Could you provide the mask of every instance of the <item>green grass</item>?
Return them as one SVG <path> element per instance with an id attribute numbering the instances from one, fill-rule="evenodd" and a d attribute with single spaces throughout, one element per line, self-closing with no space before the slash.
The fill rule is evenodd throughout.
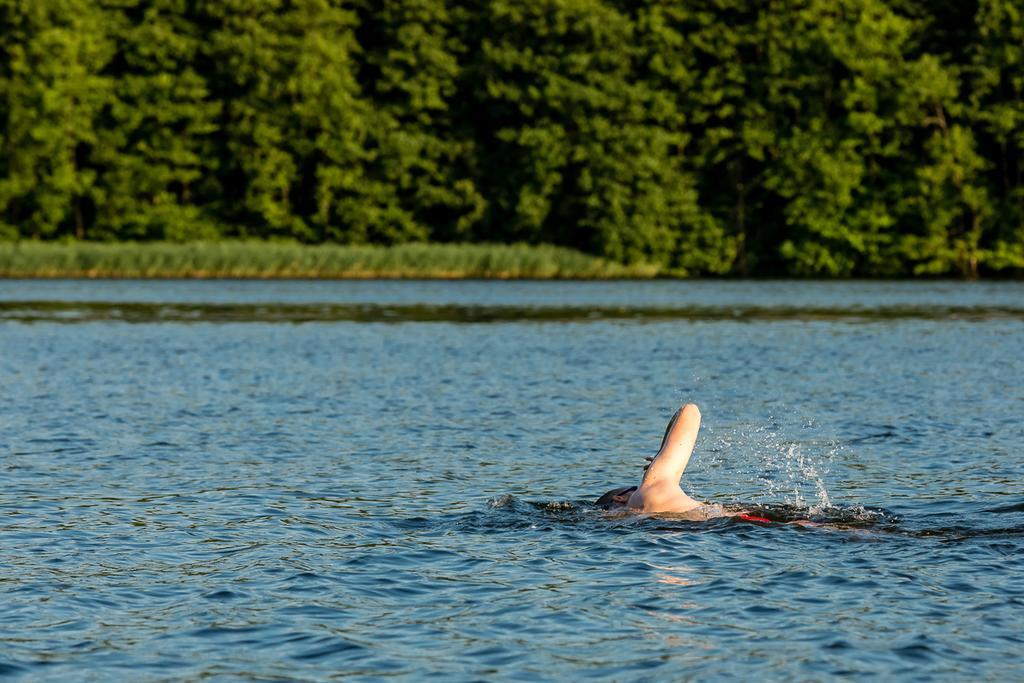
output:
<path id="1" fill-rule="evenodd" d="M 333 279 L 408 278 L 449 279 L 478 278 L 509 279 L 587 279 L 650 278 L 661 274 L 659 267 L 646 264 L 627 266 L 592 257 L 570 249 L 551 246 L 448 244 L 409 244 L 390 247 L 325 245 L 308 246 L 290 242 L 236 241 L 177 243 L 117 243 L 20 241 L 0 243 L 0 277 L 11 278 L 318 278 Z"/>

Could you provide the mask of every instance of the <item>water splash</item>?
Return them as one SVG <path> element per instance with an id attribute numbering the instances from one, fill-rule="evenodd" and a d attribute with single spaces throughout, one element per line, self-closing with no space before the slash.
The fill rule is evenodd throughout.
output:
<path id="1" fill-rule="evenodd" d="M 831 507 L 831 501 L 822 472 L 827 473 L 824 459 L 813 458 L 807 454 L 801 444 L 789 444 L 786 450 L 787 462 L 791 480 L 798 482 L 795 492 L 794 502 L 801 503 L 805 502 L 802 493 L 801 485 L 805 483 L 814 488 L 817 497 L 816 502 L 809 505 L 811 511 L 826 509 Z"/>
<path id="2" fill-rule="evenodd" d="M 883 508 L 854 505 L 815 505 L 811 506 L 787 503 L 775 503 L 749 506 L 748 511 L 752 514 L 778 523 L 801 522 L 813 522 L 817 526 L 825 526 L 850 529 L 869 528 L 892 531 L 897 529 L 900 519 L 896 514 Z"/>
<path id="3" fill-rule="evenodd" d="M 829 509 L 833 504 L 825 480 L 828 473 L 828 463 L 836 454 L 836 444 L 829 444 L 824 448 L 814 443 L 803 442 L 773 443 L 776 433 L 770 433 L 771 440 L 761 451 L 759 481 L 763 483 L 768 498 L 782 497 L 782 502 L 797 506 L 806 506 L 810 511 Z"/>
<path id="4" fill-rule="evenodd" d="M 746 481 L 754 488 L 738 492 L 749 500 L 759 503 L 781 503 L 805 507 L 812 510 L 823 510 L 832 507 L 833 501 L 827 483 L 831 464 L 840 453 L 841 446 L 837 441 L 816 439 L 795 440 L 782 437 L 783 433 L 790 435 L 798 429 L 814 429 L 813 421 L 807 421 L 800 427 L 783 427 L 771 416 L 766 424 L 751 428 L 736 428 L 717 435 L 712 428 L 707 430 L 712 442 L 705 461 L 710 468 L 728 477 L 731 482 L 722 489 L 735 489 L 735 483 Z"/>

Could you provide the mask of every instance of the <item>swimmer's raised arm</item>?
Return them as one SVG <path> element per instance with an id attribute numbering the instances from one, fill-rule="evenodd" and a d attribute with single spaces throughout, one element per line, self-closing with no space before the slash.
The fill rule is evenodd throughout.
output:
<path id="1" fill-rule="evenodd" d="M 659 451 L 647 469 L 643 479 L 644 485 L 651 485 L 657 481 L 678 482 L 683 474 L 693 451 L 701 421 L 701 415 L 697 406 L 691 403 L 685 405 L 676 412 L 669 423 Z"/>

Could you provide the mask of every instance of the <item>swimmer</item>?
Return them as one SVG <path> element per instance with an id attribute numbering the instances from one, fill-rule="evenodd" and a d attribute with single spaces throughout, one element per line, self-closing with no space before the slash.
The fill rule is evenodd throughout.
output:
<path id="1" fill-rule="evenodd" d="M 697 501 L 686 494 L 679 485 L 694 448 L 701 421 L 701 415 L 697 406 L 691 403 L 685 405 L 676 412 L 668 424 L 660 449 L 654 457 L 645 457 L 649 462 L 639 486 L 629 486 L 614 489 L 604 494 L 596 501 L 596 505 L 615 511 L 628 511 L 642 513 L 670 513 L 697 521 L 740 514 L 728 511 L 720 505 Z"/>

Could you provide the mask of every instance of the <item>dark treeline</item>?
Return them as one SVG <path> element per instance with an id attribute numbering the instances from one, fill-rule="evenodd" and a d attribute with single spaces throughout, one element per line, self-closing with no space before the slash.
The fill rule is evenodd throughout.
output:
<path id="1" fill-rule="evenodd" d="M 1024 11 L 1019 0 L 529 0 L 0 0 L 0 239 L 188 240 L 233 237 L 290 238 L 309 243 L 500 242 L 554 243 L 627 263 L 647 261 L 690 274 L 894 275 L 1020 273 L 1024 267 Z"/>

